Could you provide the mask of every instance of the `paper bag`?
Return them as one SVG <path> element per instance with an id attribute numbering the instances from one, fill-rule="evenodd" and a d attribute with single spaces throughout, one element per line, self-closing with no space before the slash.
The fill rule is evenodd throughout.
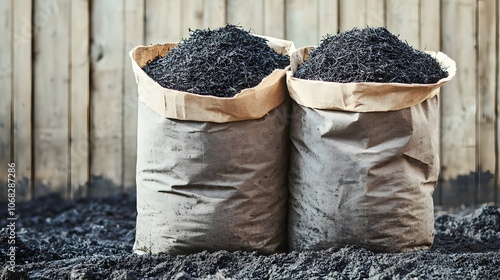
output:
<path id="1" fill-rule="evenodd" d="M 455 75 L 455 63 L 441 52 L 437 57 L 449 73 L 448 77 L 433 85 L 403 84 L 350 83 L 345 84 L 305 80 L 293 78 L 293 70 L 306 60 L 309 47 L 295 51 L 291 58 L 292 69 L 287 74 L 289 91 L 294 100 L 290 127 L 291 147 L 289 179 L 289 246 L 292 251 L 317 250 L 350 244 L 381 252 L 401 252 L 429 248 L 433 242 L 434 228 L 432 195 L 439 176 L 439 115 L 438 88 Z"/>
<path id="2" fill-rule="evenodd" d="M 244 90 L 233 98 L 222 98 L 198 95 L 163 88 L 147 76 L 140 67 L 158 55 L 166 55 L 175 44 L 165 44 L 146 47 L 138 47 L 131 51 L 132 65 L 137 78 L 139 95 L 138 116 L 137 205 L 136 239 L 133 250 L 137 253 L 153 253 L 186 254 L 203 251 L 234 250 L 256 251 L 265 254 L 283 251 L 286 246 L 287 172 L 288 162 L 288 120 L 289 102 L 284 102 L 287 92 L 284 69 L 275 71 L 254 88 Z M 290 41 L 273 40 L 276 49 L 286 54 L 294 46 Z"/>

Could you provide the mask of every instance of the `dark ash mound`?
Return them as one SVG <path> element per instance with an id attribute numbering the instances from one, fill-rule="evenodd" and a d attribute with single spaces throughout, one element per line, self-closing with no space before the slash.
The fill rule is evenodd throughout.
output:
<path id="1" fill-rule="evenodd" d="M 276 69 L 282 69 L 289 65 L 289 57 L 278 54 L 266 44 L 267 40 L 263 38 L 254 36 L 238 27 L 233 25 L 228 25 L 215 30 L 199 30 L 192 31 L 190 37 L 182 41 L 179 46 L 163 57 L 158 57 L 142 68 L 148 75 L 162 86 L 166 88 L 203 95 L 211 95 L 219 97 L 232 97 L 244 89 L 257 86 L 262 80 Z"/>
<path id="2" fill-rule="evenodd" d="M 462 217 L 453 215 L 443 215 L 436 217 L 435 224 L 435 236 L 434 249 L 441 252 L 465 253 L 470 252 L 484 252 L 490 250 L 495 250 L 500 253 L 500 209 L 490 206 L 485 206 L 478 209 L 473 213 Z"/>
<path id="3" fill-rule="evenodd" d="M 33 279 L 231 279 L 301 279 L 317 278 L 336 279 L 360 279 L 364 278 L 387 279 L 411 279 L 417 277 L 421 279 L 497 279 L 500 274 L 500 209 L 485 205 L 469 215 L 437 215 L 435 225 L 436 231 L 434 247 L 430 250 L 410 253 L 392 254 L 376 254 L 367 250 L 348 246 L 339 247 L 317 252 L 292 253 L 264 256 L 249 252 L 206 252 L 182 256 L 138 256 L 131 253 L 135 233 L 136 197 L 123 194 L 106 199 L 90 199 L 73 202 L 63 201 L 53 196 L 17 205 L 17 245 L 15 273 L 7 271 L 7 233 L 5 229 L 0 230 L 0 263 L 4 264 L 0 273 L 0 279 L 22 279 L 26 277 Z M 7 221 L 7 211 L 0 211 L 0 227 L 5 228 Z M 6 204 L 0 204 L 1 209 L 7 209 Z"/>
<path id="4" fill-rule="evenodd" d="M 300 66 L 294 76 L 303 79 L 342 83 L 359 82 L 432 84 L 449 75 L 435 59 L 425 52 L 416 50 L 383 27 L 373 28 L 368 27 L 364 29 L 354 29 L 334 35 L 326 35 L 317 48 L 312 51 L 308 60 Z"/>

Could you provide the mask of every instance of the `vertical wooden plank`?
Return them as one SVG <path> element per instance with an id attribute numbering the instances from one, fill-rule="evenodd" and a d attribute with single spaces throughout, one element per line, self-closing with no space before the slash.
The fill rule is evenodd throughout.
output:
<path id="1" fill-rule="evenodd" d="M 248 0 L 228 0 L 227 5 L 227 19 L 228 23 L 236 25 L 241 25 L 246 31 L 251 29 L 253 33 L 260 34 L 264 34 L 264 1 L 262 0 L 246 1 Z"/>
<path id="2" fill-rule="evenodd" d="M 374 27 L 386 25 L 386 10 L 384 0 L 339 0 L 339 9 L 340 13 L 339 18 L 341 32 L 355 28 L 364 28 L 367 26 Z"/>
<path id="3" fill-rule="evenodd" d="M 90 180 L 89 173 L 89 116 L 90 106 L 89 102 L 90 98 L 90 75 L 89 44 L 90 40 L 89 5 L 89 0 L 71 0 L 71 15 L 70 58 L 71 62 L 70 77 L 70 132 L 71 136 L 70 147 L 70 177 L 71 189 L 70 196 L 74 199 L 85 197 L 88 193 L 88 184 Z"/>
<path id="4" fill-rule="evenodd" d="M 202 20 L 203 26 L 205 26 L 212 29 L 217 28 L 223 26 L 227 23 L 227 9 L 226 11 L 227 5 L 226 0 L 203 0 L 203 15 Z M 256 4 L 258 3 L 256 0 Z"/>
<path id="5" fill-rule="evenodd" d="M 39 17 L 47 17 L 45 24 L 35 25 L 34 36 L 34 104 L 33 108 L 34 120 L 34 162 L 35 198 L 53 193 L 58 194 L 62 197 L 67 197 L 69 166 L 68 157 L 69 153 L 68 142 L 69 131 L 68 126 L 69 115 L 68 111 L 69 73 L 68 75 L 69 57 L 68 1 L 49 1 L 35 0 L 33 6 L 35 19 Z"/>
<path id="6" fill-rule="evenodd" d="M 169 42 L 177 42 L 181 40 L 183 31 L 181 24 L 182 19 L 181 16 L 181 9 L 182 5 L 181 0 L 147 0 L 145 3 L 145 31 L 146 29 L 145 40 L 145 44 L 155 44 Z"/>
<path id="7" fill-rule="evenodd" d="M 208 27 L 203 26 L 203 0 L 183 0 L 182 2 L 181 27 L 182 25 L 181 33 L 183 38 L 189 37 L 189 29 L 193 30 L 195 29 L 202 28 L 204 29 Z"/>
<path id="8" fill-rule="evenodd" d="M 366 12 L 365 0 L 339 0 L 339 4 L 340 18 L 339 20 L 340 30 L 343 31 L 349 30 L 356 27 L 359 28 L 364 28 L 366 25 L 365 15 L 367 11 Z"/>
<path id="9" fill-rule="evenodd" d="M 412 46 L 418 49 L 420 45 L 419 24 L 419 0 L 407 0 L 403 1 L 395 0 L 386 0 L 386 22 L 388 30 L 397 35 L 399 34 L 401 40 L 406 41 Z"/>
<path id="10" fill-rule="evenodd" d="M 135 46 L 144 44 L 145 37 L 144 30 L 144 12 L 145 0 L 126 0 L 125 5 L 125 47 L 123 55 L 124 63 L 124 88 L 123 111 L 123 182 L 124 190 L 130 193 L 135 191 L 137 144 L 137 87 L 134 74 L 131 68 L 131 64 L 128 52 Z"/>
<path id="11" fill-rule="evenodd" d="M 441 23 L 441 18 L 440 16 L 441 12 L 440 8 L 441 6 L 440 1 L 432 0 L 420 0 L 420 28 L 419 26 L 420 34 L 420 46 L 415 46 L 422 50 L 439 51 L 441 48 L 440 42 L 441 34 L 441 29 L 437 27 L 439 27 Z"/>
<path id="12" fill-rule="evenodd" d="M 106 196 L 121 191 L 123 174 L 122 155 L 123 148 L 122 141 L 123 134 L 122 129 L 123 75 L 124 61 L 123 57 L 124 51 L 124 7 L 124 1 L 92 0 L 91 27 L 92 44 L 91 49 L 91 85 L 91 179 L 90 196 Z"/>
<path id="13" fill-rule="evenodd" d="M 323 36 L 329 34 L 333 35 L 337 33 L 339 26 L 338 0 L 330 1 L 332 0 L 319 0 L 318 3 L 319 24 L 318 29 L 318 45 Z"/>
<path id="14" fill-rule="evenodd" d="M 317 45 L 320 37 L 318 30 L 318 0 L 286 0 L 286 38 L 295 42 L 295 46 L 298 48 L 308 45 Z"/>
<path id="15" fill-rule="evenodd" d="M 476 99 L 475 95 L 476 85 L 476 52 L 475 45 L 476 5 L 475 0 L 442 0 L 442 50 L 457 62 L 457 73 L 455 78 L 442 88 L 441 94 L 442 116 L 441 120 L 442 162 L 441 172 L 443 183 L 443 204 L 469 204 L 473 203 L 475 183 L 475 161 L 476 139 L 475 127 Z"/>
<path id="16" fill-rule="evenodd" d="M 12 2 L 13 4 L 13 34 L 14 38 L 12 52 L 12 60 L 13 70 L 12 74 L 13 100 L 13 141 L 12 145 L 13 149 L 13 159 L 16 165 L 16 174 L 17 180 L 16 195 L 16 199 L 20 200 L 32 198 L 33 177 L 32 174 L 32 82 L 32 49 L 31 45 L 32 41 L 32 4 L 31 0 L 16 0 Z"/>
<path id="17" fill-rule="evenodd" d="M 495 150 L 495 124 L 496 66 L 496 40 L 497 36 L 496 23 L 496 0 L 478 0 L 477 5 L 478 24 L 477 29 L 477 64 L 478 70 L 477 74 L 478 97 L 476 126 L 477 125 L 477 170 L 479 178 L 477 187 L 477 203 L 490 202 L 494 201 L 494 193 L 495 153 L 491 152 Z"/>
<path id="18" fill-rule="evenodd" d="M 500 205 L 500 142 L 500 118 L 499 114 L 500 110 L 500 38 L 500 4 L 497 3 L 496 8 L 496 24 L 497 22 L 496 31 L 497 29 L 496 36 L 497 36 L 496 43 L 496 67 L 495 71 L 497 75 L 496 78 L 496 97 L 495 101 L 496 105 L 495 136 L 495 150 L 494 148 L 495 156 L 495 168 L 496 166 L 494 181 L 494 201 L 497 206 Z"/>
<path id="19" fill-rule="evenodd" d="M 264 24 L 263 22 L 264 28 L 263 33 L 265 35 L 277 38 L 285 38 L 285 0 L 264 0 Z"/>
<path id="20" fill-rule="evenodd" d="M 12 78 L 12 44 L 11 36 L 12 32 L 12 0 L 5 0 L 0 2 L 0 86 L 0 100 L 2 100 L 0 107 L 0 191 L 0 202 L 7 201 L 8 163 L 11 163 L 11 124 Z"/>
<path id="21" fill-rule="evenodd" d="M 365 17 L 366 25 L 367 25 L 371 27 L 377 27 L 386 26 L 386 21 L 385 23 L 386 16 L 386 12 L 384 0 L 365 0 Z"/>
<path id="22" fill-rule="evenodd" d="M 182 33 L 183 38 L 187 38 L 189 35 L 189 29 L 205 29 L 209 28 L 214 29 L 223 26 L 226 22 L 226 4 L 225 0 L 214 0 L 210 1 L 206 0 L 182 0 Z"/>

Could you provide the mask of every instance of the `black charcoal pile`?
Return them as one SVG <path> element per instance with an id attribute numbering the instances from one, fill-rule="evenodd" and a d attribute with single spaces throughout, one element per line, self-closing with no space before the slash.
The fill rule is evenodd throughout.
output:
<path id="1" fill-rule="evenodd" d="M 179 46 L 163 57 L 157 57 L 142 68 L 151 78 L 166 88 L 202 95 L 211 95 L 219 97 L 232 97 L 244 89 L 254 87 L 259 84 L 262 80 L 276 69 L 282 69 L 289 65 L 289 57 L 277 53 L 267 45 L 267 40 L 263 38 L 254 36 L 237 26 L 227 25 L 215 30 L 195 30 L 190 32 L 190 37 L 180 42 Z"/>
<path id="2" fill-rule="evenodd" d="M 0 203 L 0 273 L 0 279 L 199 279 L 433 279 L 500 279 L 500 208 L 487 206 L 469 210 L 472 214 L 450 214 L 446 212 L 436 216 L 435 223 L 436 234 L 433 247 L 429 250 L 406 253 L 377 254 L 367 250 L 351 246 L 342 246 L 320 251 L 280 253 L 268 256 L 259 255 L 254 252 L 204 252 L 188 255 L 138 255 L 131 253 L 135 236 L 136 206 L 136 195 L 119 194 L 105 199 L 90 198 L 76 201 L 64 201 L 54 195 L 16 204 L 16 244 L 9 244 L 7 203 Z M 15 246 L 15 268 L 8 264 L 9 246 Z"/>
<path id="3" fill-rule="evenodd" d="M 400 83 L 410 84 L 414 83 L 423 84 L 432 84 L 449 75 L 435 59 L 426 53 L 415 49 L 407 43 L 402 41 L 383 27 L 373 28 L 368 27 L 364 29 L 354 29 L 334 35 L 326 35 L 319 45 L 312 51 L 308 60 L 300 66 L 294 76 L 303 79 L 342 83 L 357 82 Z"/>
<path id="4" fill-rule="evenodd" d="M 438 215 L 435 221 L 435 242 L 434 247 L 441 251 L 456 252 L 469 252 L 472 250 L 476 251 L 493 250 L 500 252 L 500 209 L 492 206 L 483 206 L 472 213 L 463 216 L 457 215 Z"/>

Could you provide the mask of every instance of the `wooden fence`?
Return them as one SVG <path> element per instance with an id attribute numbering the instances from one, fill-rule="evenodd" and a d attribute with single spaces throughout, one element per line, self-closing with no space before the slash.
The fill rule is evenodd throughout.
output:
<path id="1" fill-rule="evenodd" d="M 0 0 L 0 180 L 2 186 L 0 200 L 6 200 L 7 162 L 16 163 L 17 199 L 29 199 L 55 192 L 69 198 L 107 195 L 121 191 L 135 191 L 136 127 L 136 86 L 127 52 L 137 45 L 179 40 L 188 36 L 188 28 L 215 28 L 227 22 L 240 25 L 257 33 L 295 41 L 297 47 L 317 44 L 324 34 L 367 26 L 385 26 L 418 49 L 441 50 L 457 61 L 457 76 L 441 90 L 441 180 L 435 194 L 435 202 L 442 204 L 465 204 L 499 201 L 499 147 L 498 138 L 499 86 L 499 2 L 493 0 L 233 0 Z"/>

